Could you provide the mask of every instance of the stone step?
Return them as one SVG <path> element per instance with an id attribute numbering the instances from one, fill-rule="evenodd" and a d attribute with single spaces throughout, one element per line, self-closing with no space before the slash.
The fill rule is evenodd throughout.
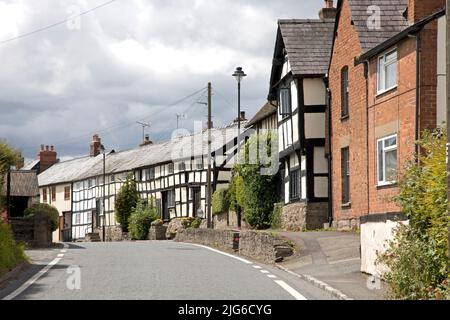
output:
<path id="1" fill-rule="evenodd" d="M 101 242 L 101 239 L 99 234 L 97 233 L 88 233 L 87 235 L 86 233 L 85 240 L 87 242 Z"/>

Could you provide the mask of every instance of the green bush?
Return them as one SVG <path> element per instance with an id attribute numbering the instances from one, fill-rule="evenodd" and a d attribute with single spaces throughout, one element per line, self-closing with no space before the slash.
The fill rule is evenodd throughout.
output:
<path id="1" fill-rule="evenodd" d="M 284 205 L 284 203 L 276 203 L 274 206 L 274 208 L 271 217 L 271 228 L 274 229 L 280 229 L 281 227 L 281 217 L 282 209 Z"/>
<path id="2" fill-rule="evenodd" d="M 189 228 L 196 229 L 200 228 L 201 222 L 202 224 L 202 219 L 198 218 L 197 218 L 193 221 L 192 222 Z"/>
<path id="3" fill-rule="evenodd" d="M 42 215 L 46 216 L 50 218 L 51 228 L 52 231 L 56 231 L 58 229 L 59 225 L 58 226 L 59 220 L 59 214 L 57 209 L 51 205 L 39 203 L 40 204 L 35 204 L 28 208 L 24 211 L 24 216 L 28 218 L 34 217 L 36 215 Z"/>
<path id="4" fill-rule="evenodd" d="M 447 239 L 449 226 L 447 193 L 446 148 L 446 136 L 444 131 L 438 130 L 434 132 L 425 131 L 419 144 L 421 152 L 415 159 L 407 164 L 399 184 L 401 193 L 395 199 L 409 219 L 409 226 L 402 226 L 397 229 L 387 251 L 379 256 L 379 261 L 389 268 L 384 276 L 390 285 L 392 296 L 397 299 L 435 299 L 450 294 L 448 290 L 449 271 L 450 263 L 447 255 L 448 249 Z"/>
<path id="5" fill-rule="evenodd" d="M 229 202 L 229 198 L 227 194 L 228 193 L 228 189 L 224 188 L 222 188 L 215 191 L 212 198 L 212 213 L 215 214 L 219 214 L 227 212 L 229 209 L 230 204 Z"/>
<path id="6" fill-rule="evenodd" d="M 154 199 L 150 199 L 148 206 L 140 199 L 132 212 L 129 218 L 129 223 L 128 225 L 130 236 L 133 240 L 144 240 L 147 238 L 149 230 L 153 221 L 157 220 L 159 217 L 157 210 L 154 204 Z"/>
<path id="7" fill-rule="evenodd" d="M 26 259 L 23 246 L 16 244 L 11 231 L 10 226 L 0 220 L 0 276 L 4 275 Z"/>
<path id="8" fill-rule="evenodd" d="M 134 209 L 137 205 L 139 198 L 139 194 L 132 174 L 129 174 L 124 184 L 119 191 L 116 197 L 115 204 L 115 208 L 116 220 L 120 225 L 123 232 L 128 232 L 129 219 Z"/>
<path id="9" fill-rule="evenodd" d="M 237 204 L 242 208 L 245 221 L 251 226 L 256 229 L 264 229 L 271 226 L 271 218 L 273 211 L 274 205 L 278 200 L 276 185 L 276 177 L 274 176 L 261 174 L 261 170 L 265 166 L 257 159 L 256 163 L 248 163 L 250 150 L 259 150 L 258 148 L 264 144 L 268 146 L 267 150 L 271 150 L 271 140 L 272 138 L 270 134 L 253 135 L 245 145 L 245 152 L 241 154 L 241 164 L 234 166 L 233 179 L 229 190 L 234 194 L 231 197 L 230 204 Z"/>

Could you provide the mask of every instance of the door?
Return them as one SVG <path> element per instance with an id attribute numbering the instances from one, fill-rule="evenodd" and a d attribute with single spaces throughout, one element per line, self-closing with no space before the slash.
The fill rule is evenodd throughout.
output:
<path id="1" fill-rule="evenodd" d="M 72 212 L 63 212 L 61 234 L 61 241 L 64 242 L 68 242 L 72 241 Z"/>
<path id="2" fill-rule="evenodd" d="M 201 188 L 193 188 L 193 199 L 194 209 L 193 214 L 194 212 L 194 217 L 196 217 L 198 216 L 198 212 L 201 208 Z"/>
<path id="3" fill-rule="evenodd" d="M 165 222 L 166 221 L 170 220 L 169 209 L 168 196 L 168 192 L 166 191 L 167 192 L 162 192 L 162 218 Z"/>

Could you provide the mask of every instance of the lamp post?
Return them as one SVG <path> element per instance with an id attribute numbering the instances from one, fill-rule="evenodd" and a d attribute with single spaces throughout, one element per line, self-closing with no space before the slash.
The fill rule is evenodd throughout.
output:
<path id="1" fill-rule="evenodd" d="M 239 153 L 241 136 L 241 83 L 243 79 L 247 76 L 244 71 L 242 67 L 237 67 L 233 75 L 233 76 L 236 80 L 238 84 L 238 119 L 237 117 L 238 123 L 238 130 L 237 147 L 237 151 L 236 155 L 240 154 Z M 241 209 L 238 205 L 237 212 L 238 227 L 241 228 Z"/>
<path id="2" fill-rule="evenodd" d="M 103 219 L 102 228 L 103 242 L 106 242 L 106 236 L 105 238 L 106 228 L 105 226 L 106 222 L 106 218 L 105 199 L 105 193 L 106 187 L 105 189 L 106 183 L 106 150 L 103 144 L 100 147 L 101 152 L 103 156 L 103 179 L 102 206 L 102 217 Z"/>

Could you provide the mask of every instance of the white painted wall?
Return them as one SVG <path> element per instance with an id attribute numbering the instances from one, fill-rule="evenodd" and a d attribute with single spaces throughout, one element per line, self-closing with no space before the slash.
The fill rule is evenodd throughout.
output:
<path id="1" fill-rule="evenodd" d="M 323 113 L 306 113 L 305 116 L 305 133 L 306 139 L 321 138 L 325 138 L 325 114 Z"/>
<path id="2" fill-rule="evenodd" d="M 315 105 L 326 105 L 326 90 L 325 85 L 322 78 L 310 78 L 308 79 L 304 79 L 303 85 L 304 89 L 304 103 L 306 106 Z"/>
<path id="3" fill-rule="evenodd" d="M 387 270 L 382 266 L 375 263 L 379 254 L 384 252 L 387 250 L 389 241 L 393 239 L 394 231 L 398 226 L 401 223 L 388 220 L 385 222 L 369 222 L 361 224 L 361 271 L 373 275 L 380 277 Z M 403 223 L 409 223 L 407 222 L 400 222 Z"/>

